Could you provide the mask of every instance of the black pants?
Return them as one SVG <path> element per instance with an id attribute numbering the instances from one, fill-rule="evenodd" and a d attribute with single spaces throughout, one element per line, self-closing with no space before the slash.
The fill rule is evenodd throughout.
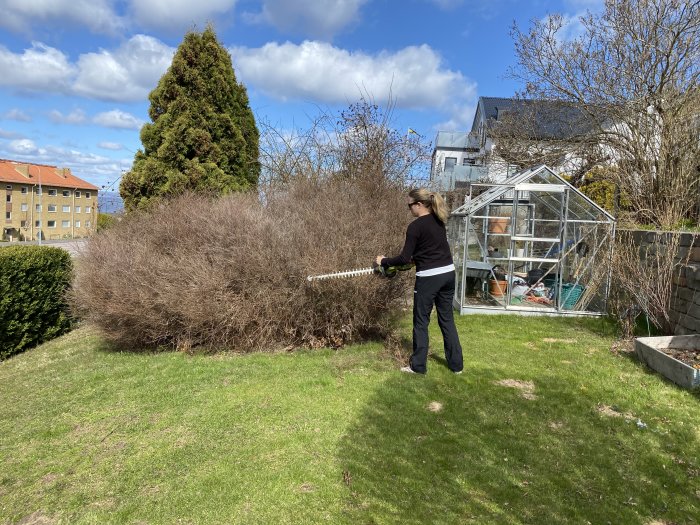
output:
<path id="1" fill-rule="evenodd" d="M 439 326 L 443 335 L 445 357 L 450 370 L 457 372 L 463 370 L 463 361 L 462 350 L 454 321 L 453 310 L 453 302 L 455 287 L 455 271 L 426 277 L 416 277 L 414 293 L 413 316 L 413 353 L 410 359 L 410 366 L 415 372 L 426 373 L 429 342 L 428 328 L 433 305 L 435 304 L 437 312 Z"/>

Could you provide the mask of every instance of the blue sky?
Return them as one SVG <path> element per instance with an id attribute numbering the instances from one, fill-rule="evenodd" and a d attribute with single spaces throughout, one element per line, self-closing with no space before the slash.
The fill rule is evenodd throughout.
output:
<path id="1" fill-rule="evenodd" d="M 131 164 L 135 150 L 140 148 L 139 128 L 148 118 L 148 95 L 167 68 L 187 29 L 201 30 L 211 21 L 220 41 L 231 53 L 237 78 L 246 85 L 254 114 L 282 130 L 305 129 L 320 111 L 338 111 L 367 93 L 381 104 L 391 94 L 395 102 L 394 123 L 398 130 L 411 128 L 431 140 L 438 130 L 469 130 L 479 96 L 511 96 L 521 87 L 507 76 L 508 68 L 515 65 L 514 45 L 508 31 L 514 22 L 524 30 L 532 19 L 541 19 L 554 12 L 564 14 L 570 22 L 569 34 L 576 34 L 579 14 L 602 9 L 602 0 L 198 0 L 0 0 L 0 158 L 69 167 L 78 176 L 96 185 L 110 187 Z"/>

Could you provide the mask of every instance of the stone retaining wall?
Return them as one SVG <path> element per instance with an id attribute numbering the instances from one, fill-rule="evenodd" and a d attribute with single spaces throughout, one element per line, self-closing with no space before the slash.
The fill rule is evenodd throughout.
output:
<path id="1" fill-rule="evenodd" d="M 683 233 L 680 240 L 678 252 L 676 256 L 677 261 L 688 261 L 681 269 L 678 276 L 674 278 L 674 293 L 671 305 L 670 317 L 675 335 L 700 334 L 700 233 Z M 646 231 L 637 230 L 631 232 L 637 244 L 650 250 L 664 249 L 665 239 L 672 232 Z"/>

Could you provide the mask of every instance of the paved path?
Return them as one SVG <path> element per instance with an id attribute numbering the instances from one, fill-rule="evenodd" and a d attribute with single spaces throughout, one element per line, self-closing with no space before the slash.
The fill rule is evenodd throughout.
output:
<path id="1" fill-rule="evenodd" d="M 89 239 L 69 239 L 67 240 L 50 240 L 42 241 L 42 246 L 50 246 L 62 248 L 69 252 L 72 257 L 75 257 L 85 246 Z M 0 248 L 3 247 L 18 245 L 38 245 L 39 242 L 33 241 L 31 242 L 0 242 Z"/>

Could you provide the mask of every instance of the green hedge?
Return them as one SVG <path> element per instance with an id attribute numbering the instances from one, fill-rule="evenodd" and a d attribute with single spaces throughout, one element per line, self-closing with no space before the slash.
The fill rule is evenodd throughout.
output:
<path id="1" fill-rule="evenodd" d="M 66 332 L 71 328 L 71 320 L 67 310 L 66 291 L 72 279 L 72 262 L 68 252 L 60 248 L 41 246 L 13 246 L 0 248 L 0 360 L 32 347 Z"/>

